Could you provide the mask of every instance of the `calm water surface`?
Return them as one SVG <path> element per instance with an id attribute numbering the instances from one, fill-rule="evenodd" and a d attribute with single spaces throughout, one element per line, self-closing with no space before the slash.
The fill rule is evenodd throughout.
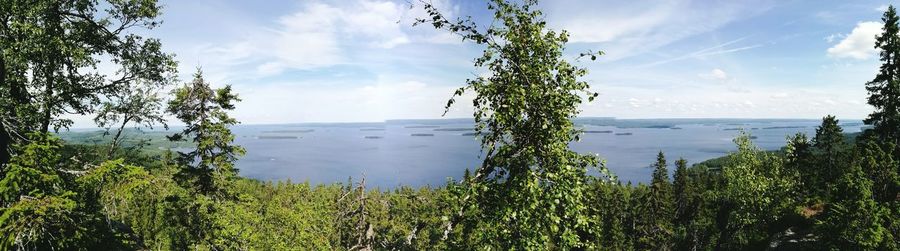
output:
<path id="1" fill-rule="evenodd" d="M 291 180 L 295 182 L 307 181 L 316 184 L 346 181 L 351 175 L 355 179 L 365 176 L 368 184 L 384 188 L 402 185 L 419 186 L 444 184 L 448 177 L 460 178 L 466 168 L 473 169 L 480 163 L 481 155 L 478 138 L 466 135 L 473 126 L 469 120 L 418 120 L 414 121 L 390 121 L 383 123 L 296 124 L 288 125 L 244 125 L 233 128 L 237 136 L 236 143 L 246 148 L 247 154 L 238 161 L 237 166 L 243 176 L 266 180 Z M 671 165 L 680 156 L 693 163 L 721 156 L 737 148 L 732 141 L 739 132 L 736 128 L 742 128 L 756 137 L 753 142 L 763 149 L 774 150 L 784 146 L 786 136 L 799 132 L 807 133 L 812 138 L 819 120 L 714 120 L 704 119 L 640 120 L 580 119 L 575 122 L 591 133 L 584 134 L 581 141 L 570 144 L 573 149 L 582 153 L 595 153 L 607 161 L 607 165 L 622 181 L 647 182 L 653 169 L 647 167 L 655 161 L 657 151 L 664 151 Z M 859 121 L 842 121 L 845 132 L 859 132 L 862 125 Z"/>

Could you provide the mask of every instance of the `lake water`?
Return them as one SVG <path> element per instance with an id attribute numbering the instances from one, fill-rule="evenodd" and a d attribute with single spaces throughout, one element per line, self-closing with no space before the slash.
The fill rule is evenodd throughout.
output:
<path id="1" fill-rule="evenodd" d="M 264 180 L 291 180 L 295 182 L 309 181 L 314 184 L 342 182 L 351 176 L 355 179 L 365 176 L 368 184 L 384 188 L 401 185 L 418 186 L 428 185 L 437 186 L 445 184 L 448 177 L 460 178 L 466 168 L 473 169 L 480 164 L 481 155 L 478 138 L 466 134 L 473 126 L 470 120 L 449 119 L 445 120 L 400 120 L 381 123 L 349 123 L 270 125 L 244 125 L 235 127 L 236 143 L 246 148 L 247 152 L 237 163 L 241 175 Z M 804 131 L 811 139 L 820 120 L 665 119 L 619 120 L 607 118 L 576 119 L 576 124 L 593 133 L 584 133 L 581 141 L 570 144 L 574 150 L 583 153 L 595 153 L 607 161 L 607 165 L 622 181 L 647 182 L 652 171 L 649 165 L 654 162 L 658 151 L 664 151 L 671 166 L 677 158 L 682 157 L 693 163 L 721 156 L 736 148 L 732 141 L 741 127 L 756 137 L 753 142 L 763 149 L 772 150 L 785 146 L 785 136 Z M 845 132 L 858 132 L 862 126 L 861 121 L 840 121 Z"/>

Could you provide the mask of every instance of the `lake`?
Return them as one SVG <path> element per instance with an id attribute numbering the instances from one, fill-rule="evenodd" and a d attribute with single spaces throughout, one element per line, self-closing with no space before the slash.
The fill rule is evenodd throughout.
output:
<path id="1" fill-rule="evenodd" d="M 471 134 L 473 125 L 470 119 L 445 119 L 441 120 L 393 120 L 380 123 L 324 123 L 269 125 L 241 125 L 234 128 L 236 143 L 246 148 L 247 152 L 237 163 L 241 176 L 265 180 L 291 180 L 295 182 L 309 181 L 314 184 L 342 182 L 351 176 L 355 179 L 365 176 L 368 185 L 391 189 L 399 185 L 420 186 L 428 185 L 437 186 L 445 184 L 448 177 L 460 178 L 466 168 L 473 169 L 480 164 L 481 153 L 478 139 Z M 775 150 L 784 146 L 788 135 L 804 131 L 811 139 L 820 120 L 736 119 L 642 119 L 580 118 L 574 122 L 586 131 L 581 140 L 570 144 L 573 150 L 583 153 L 595 153 L 605 160 L 609 169 L 623 181 L 648 182 L 652 171 L 649 165 L 655 162 L 656 154 L 663 150 L 671 166 L 676 159 L 682 157 L 693 163 L 721 156 L 736 149 L 732 141 L 741 127 L 755 137 L 752 141 L 765 150 Z M 863 125 L 858 119 L 840 123 L 846 132 L 858 132 Z"/>

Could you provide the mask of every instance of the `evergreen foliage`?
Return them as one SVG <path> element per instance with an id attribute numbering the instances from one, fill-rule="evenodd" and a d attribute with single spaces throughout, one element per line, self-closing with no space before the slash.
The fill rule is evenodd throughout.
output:
<path id="1" fill-rule="evenodd" d="M 873 129 L 882 141 L 900 145 L 900 109 L 900 33 L 900 26 L 898 26 L 898 17 L 895 9 L 891 4 L 882 17 L 884 25 L 881 34 L 876 36 L 875 48 L 880 50 L 880 59 L 882 64 L 874 79 L 866 84 L 866 88 L 869 93 L 868 102 L 876 110 L 865 119 L 865 124 L 874 125 Z"/>
<path id="2" fill-rule="evenodd" d="M 177 141 L 189 139 L 198 146 L 194 151 L 184 152 L 178 152 L 177 162 L 181 169 L 176 178 L 184 184 L 205 194 L 211 194 L 216 193 L 223 194 L 227 193 L 229 184 L 237 174 L 238 170 L 234 166 L 237 157 L 244 154 L 245 149 L 231 144 L 234 140 L 234 136 L 228 126 L 240 123 L 229 116 L 226 111 L 234 109 L 234 102 L 240 101 L 236 94 L 232 93 L 230 84 L 220 89 L 213 89 L 204 80 L 199 67 L 192 81 L 173 91 L 174 99 L 170 101 L 167 111 L 178 118 L 185 124 L 185 128 L 179 133 L 173 135 L 170 140 Z"/>

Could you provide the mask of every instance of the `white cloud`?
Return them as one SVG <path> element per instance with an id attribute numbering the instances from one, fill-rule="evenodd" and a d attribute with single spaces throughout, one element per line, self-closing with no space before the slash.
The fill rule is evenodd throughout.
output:
<path id="1" fill-rule="evenodd" d="M 255 87 L 237 87 L 243 100 L 233 114 L 237 119 L 254 123 L 336 122 L 344 122 L 383 121 L 389 119 L 402 119 L 419 118 L 434 119 L 441 118 L 447 100 L 454 88 L 438 86 L 418 80 L 392 76 L 380 76 L 375 80 L 362 85 L 350 86 L 345 84 L 324 82 L 279 83 Z M 471 94 L 467 94 L 460 98 L 448 114 L 448 117 L 464 117 L 471 116 Z"/>
<path id="2" fill-rule="evenodd" d="M 667 59 L 660 60 L 640 66 L 643 67 L 647 67 L 660 65 L 677 61 L 693 58 L 701 59 L 711 56 L 732 53 L 756 48 L 763 45 L 759 44 L 731 48 L 727 48 L 733 44 L 739 43 L 748 37 L 743 37 L 723 43 L 695 51 L 680 56 L 665 58 Z"/>
<path id="3" fill-rule="evenodd" d="M 827 50 L 827 54 L 832 57 L 837 58 L 867 59 L 873 56 L 876 51 L 874 47 L 875 41 L 875 36 L 881 33 L 882 24 L 878 22 L 859 22 L 849 35 L 832 47 Z"/>
<path id="4" fill-rule="evenodd" d="M 574 43 L 601 43 L 607 55 L 602 58 L 606 60 L 615 60 L 651 51 L 655 49 L 692 36 L 715 30 L 737 20 L 758 14 L 770 8 L 772 1 L 701 1 L 678 0 L 661 2 L 651 1 L 635 1 L 631 2 L 611 1 L 590 1 L 573 5 L 570 1 L 548 1 L 543 4 L 551 26 L 569 31 L 571 35 L 570 41 Z"/>
<path id="5" fill-rule="evenodd" d="M 881 12 L 886 12 L 888 9 L 888 5 L 884 4 L 882 5 L 881 5 L 875 9 L 876 11 Z"/>
<path id="6" fill-rule="evenodd" d="M 744 84 L 735 77 L 731 76 L 727 73 L 720 69 L 716 68 L 708 73 L 702 73 L 697 75 L 703 79 L 709 80 L 718 85 L 724 86 L 727 91 L 736 92 L 750 92 L 750 90 L 744 86 Z"/>
<path id="7" fill-rule="evenodd" d="M 255 69 L 258 76 L 276 75 L 290 69 L 313 70 L 319 68 L 343 64 L 358 64 L 355 58 L 357 53 L 369 53 L 373 50 L 385 50 L 416 42 L 452 44 L 451 36 L 432 29 L 418 29 L 413 32 L 410 26 L 413 19 L 422 16 L 420 8 L 410 9 L 406 3 L 386 0 L 355 0 L 351 1 L 331 2 L 308 1 L 300 5 L 300 9 L 290 14 L 275 18 L 274 26 L 257 28 L 240 40 L 220 45 L 201 48 L 203 54 L 211 56 L 208 60 L 220 65 L 252 64 L 248 69 Z M 452 16 L 455 10 L 450 4 L 438 1 L 437 5 L 444 9 Z"/>
<path id="8" fill-rule="evenodd" d="M 271 55 L 274 59 L 266 64 L 280 63 L 281 67 L 275 68 L 268 67 L 268 74 L 275 74 L 286 68 L 307 69 L 344 63 L 346 59 L 342 47 L 356 41 L 364 41 L 365 46 L 376 48 L 390 48 L 410 42 L 406 35 L 402 30 L 398 22 L 404 11 L 403 7 L 392 2 L 361 0 L 345 6 L 336 6 L 320 3 L 309 3 L 302 10 L 279 19 L 280 27 L 273 31 L 274 35 L 271 47 L 264 47 L 268 50 L 273 49 Z"/>
<path id="9" fill-rule="evenodd" d="M 582 116 L 611 116 L 623 118 L 658 118 L 663 117 L 672 118 L 713 117 L 730 118 L 820 118 L 825 115 L 832 114 L 842 118 L 859 119 L 871 111 L 871 107 L 864 104 L 866 94 L 864 90 L 848 91 L 840 86 L 820 87 L 814 90 L 792 86 L 772 87 L 746 86 L 747 92 L 724 92 L 717 88 L 673 88 L 641 89 L 623 86 L 605 88 L 610 97 L 630 97 L 625 98 L 602 100 L 620 109 L 609 109 L 602 106 L 591 107 L 584 105 Z M 782 96 L 791 93 L 790 98 L 771 98 L 775 96 Z"/>
<path id="10" fill-rule="evenodd" d="M 827 43 L 832 43 L 837 40 L 840 39 L 842 39 L 847 36 L 846 35 L 838 33 L 834 34 L 832 34 L 824 38 Z"/>
<path id="11" fill-rule="evenodd" d="M 720 81 L 724 81 L 728 79 L 728 75 L 722 70 L 717 68 L 710 71 L 712 72 L 698 74 L 701 78 L 708 79 L 716 80 Z"/>

